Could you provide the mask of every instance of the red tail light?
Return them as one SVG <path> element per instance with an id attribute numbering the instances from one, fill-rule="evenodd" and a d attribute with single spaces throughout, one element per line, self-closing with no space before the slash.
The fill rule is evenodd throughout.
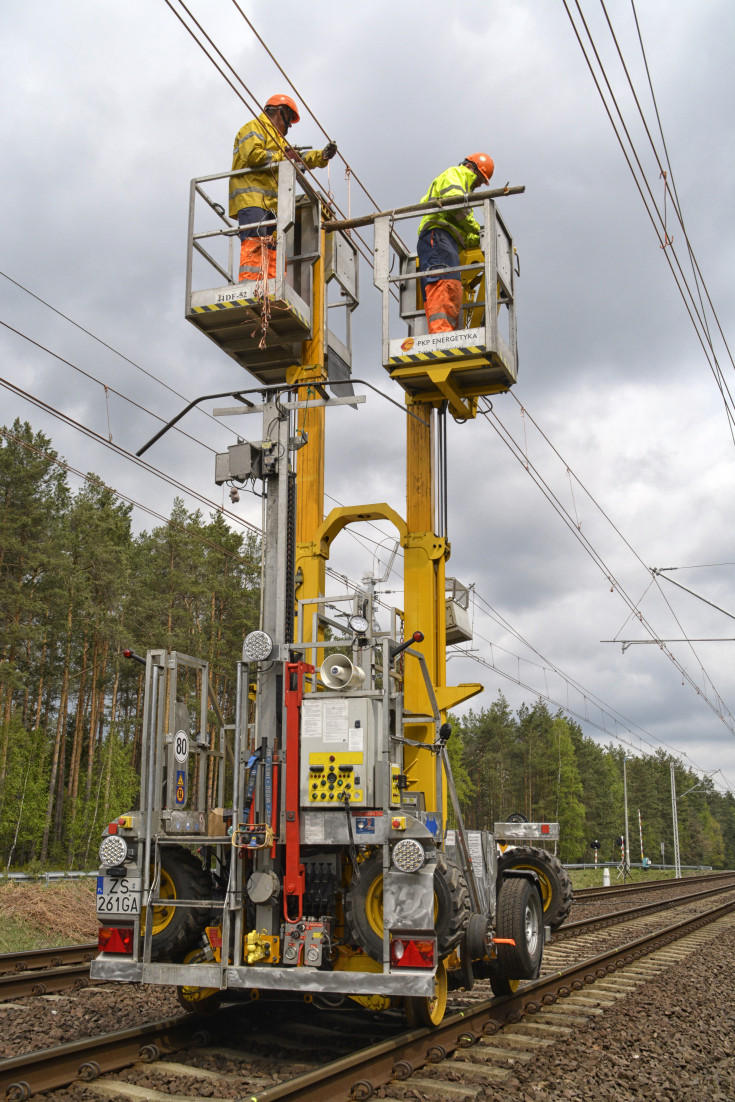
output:
<path id="1" fill-rule="evenodd" d="M 133 927 L 100 927 L 98 934 L 98 947 L 100 951 L 110 953 L 133 954 Z"/>
<path id="2" fill-rule="evenodd" d="M 391 943 L 391 962 L 394 967 L 411 968 L 424 968 L 431 969 L 435 966 L 436 950 L 436 943 L 434 939 L 396 937 Z"/>

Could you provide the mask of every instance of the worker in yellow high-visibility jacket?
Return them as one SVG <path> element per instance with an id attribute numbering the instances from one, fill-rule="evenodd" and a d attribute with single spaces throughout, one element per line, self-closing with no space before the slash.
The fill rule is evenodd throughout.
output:
<path id="1" fill-rule="evenodd" d="M 266 101 L 264 112 L 244 125 L 237 133 L 234 144 L 232 169 L 263 169 L 243 176 L 230 177 L 229 210 L 230 217 L 239 219 L 241 246 L 239 280 L 273 279 L 275 275 L 276 257 L 273 235 L 276 227 L 278 163 L 287 157 L 300 167 L 324 167 L 337 151 L 336 143 L 331 142 L 321 151 L 310 151 L 300 154 L 289 146 L 284 137 L 291 126 L 300 119 L 297 103 L 287 95 L 275 94 Z"/>
<path id="2" fill-rule="evenodd" d="M 455 207 L 447 211 L 440 210 L 427 214 L 420 223 L 418 243 L 419 270 L 423 272 L 459 267 L 459 250 L 480 246 L 480 228 L 469 207 Z M 429 333 L 457 330 L 462 303 L 461 273 L 457 270 L 420 278 Z M 452 166 L 436 178 L 421 201 L 460 199 L 474 189 L 489 182 L 494 170 L 493 158 L 483 153 L 473 153 L 457 166 Z"/>

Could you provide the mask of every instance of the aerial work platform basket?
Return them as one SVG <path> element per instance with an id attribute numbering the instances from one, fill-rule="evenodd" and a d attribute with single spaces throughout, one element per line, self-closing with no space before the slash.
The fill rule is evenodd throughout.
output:
<path id="1" fill-rule="evenodd" d="M 248 174 L 248 170 L 222 173 L 191 180 L 190 195 L 185 312 L 187 319 L 264 385 L 286 383 L 288 369 L 303 362 L 302 346 L 321 325 L 326 331 L 327 368 L 330 381 L 345 381 L 351 372 L 351 314 L 358 303 L 358 268 L 356 247 L 345 233 L 322 234 L 323 202 L 289 160 L 280 162 L 277 169 L 278 193 L 276 232 L 276 278 L 238 282 L 240 244 L 237 224 L 226 215 L 226 204 L 209 195 L 209 184 Z M 339 335 L 327 328 L 327 315 L 333 320 L 335 307 L 344 315 Z M 325 289 L 315 287 L 315 266 L 324 247 L 323 277 Z M 314 304 L 324 309 L 323 317 L 314 317 Z M 330 287 L 337 289 L 336 300 L 329 302 Z"/>
<path id="2" fill-rule="evenodd" d="M 414 400 L 438 403 L 448 399 L 452 412 L 459 417 L 473 415 L 478 397 L 505 391 L 516 382 L 518 367 L 515 302 L 515 252 L 512 238 L 493 200 L 478 193 L 453 204 L 422 204 L 396 212 L 388 212 L 375 218 L 374 257 L 374 283 L 382 293 L 382 364 Z M 417 253 L 408 248 L 395 229 L 395 222 L 459 205 L 463 207 L 478 207 L 482 220 L 480 248 L 461 252 L 459 267 L 440 270 L 447 275 L 459 273 L 463 284 L 463 303 L 458 330 L 429 334 L 423 303 L 420 278 L 438 273 L 420 270 Z M 399 316 L 395 316 L 396 296 Z"/>

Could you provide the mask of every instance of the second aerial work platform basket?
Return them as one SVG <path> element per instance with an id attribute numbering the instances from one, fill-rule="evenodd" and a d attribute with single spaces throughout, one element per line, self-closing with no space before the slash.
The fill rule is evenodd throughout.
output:
<path id="1" fill-rule="evenodd" d="M 480 248 L 460 253 L 459 267 L 428 271 L 420 271 L 417 253 L 408 248 L 394 227 L 397 220 L 422 216 L 440 208 L 426 203 L 403 212 L 391 212 L 375 218 L 374 261 L 374 282 L 383 296 L 382 352 L 383 366 L 414 400 L 437 403 L 447 399 L 455 416 L 466 416 L 474 407 L 477 398 L 509 389 L 517 381 L 518 363 L 516 336 L 514 242 L 493 200 L 480 194 L 465 196 L 462 207 L 477 207 L 483 221 Z M 421 277 L 440 274 L 460 276 L 463 284 L 463 303 L 458 330 L 429 334 L 421 290 Z M 394 318 L 396 292 L 399 318 Z M 410 227 L 401 226 L 404 237 Z"/>
<path id="2" fill-rule="evenodd" d="M 338 233 L 326 235 L 323 278 L 326 287 L 333 283 L 339 292 L 336 303 L 328 302 L 328 294 L 314 295 L 314 263 L 320 258 L 322 201 L 289 160 L 277 164 L 278 193 L 275 236 L 276 273 L 274 279 L 238 281 L 240 244 L 237 225 L 225 214 L 225 206 L 207 193 L 205 185 L 228 180 L 235 172 L 225 172 L 191 181 L 187 263 L 186 318 L 264 385 L 284 383 L 289 368 L 302 362 L 302 343 L 315 335 L 315 321 L 324 325 L 329 379 L 347 379 L 351 370 L 351 314 L 358 303 L 357 249 L 347 235 Z M 335 305 L 343 307 L 344 323 L 340 337 L 326 327 L 327 309 Z M 314 319 L 313 301 L 324 303 L 324 318 Z M 238 170 L 237 176 L 248 176 L 248 170 Z"/>

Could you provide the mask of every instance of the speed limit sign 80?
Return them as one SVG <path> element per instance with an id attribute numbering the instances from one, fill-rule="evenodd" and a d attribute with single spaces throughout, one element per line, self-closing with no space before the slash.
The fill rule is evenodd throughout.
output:
<path id="1" fill-rule="evenodd" d="M 188 734 L 184 731 L 177 731 L 174 737 L 173 749 L 175 760 L 181 763 L 187 761 L 189 750 L 189 743 Z"/>

